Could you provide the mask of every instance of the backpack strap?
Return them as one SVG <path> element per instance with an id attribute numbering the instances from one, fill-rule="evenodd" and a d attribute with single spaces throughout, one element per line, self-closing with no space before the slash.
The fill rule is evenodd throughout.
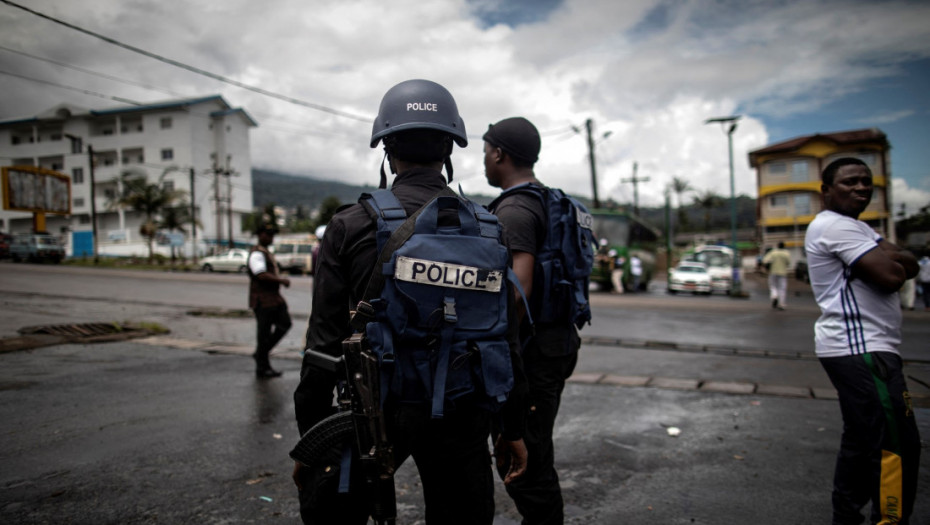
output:
<path id="1" fill-rule="evenodd" d="M 447 195 L 455 196 L 455 192 L 446 186 L 413 214 L 408 219 L 403 207 L 391 191 L 386 189 L 376 191 L 370 194 L 363 194 L 360 198 L 360 202 L 370 207 L 378 218 L 393 232 L 382 247 L 362 299 L 365 303 L 369 303 L 375 297 L 380 294 L 384 284 L 384 275 L 382 269 L 390 261 L 392 254 L 414 234 L 417 219 L 435 198 Z"/>

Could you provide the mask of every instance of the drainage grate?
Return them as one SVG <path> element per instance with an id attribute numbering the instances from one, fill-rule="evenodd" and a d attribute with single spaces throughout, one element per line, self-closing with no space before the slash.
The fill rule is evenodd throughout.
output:
<path id="1" fill-rule="evenodd" d="M 19 333 L 26 335 L 32 335 L 39 334 L 61 336 L 69 338 L 85 338 L 117 334 L 129 331 L 136 331 L 136 329 L 116 323 L 86 323 L 82 324 L 70 324 L 28 327 L 20 329 Z"/>

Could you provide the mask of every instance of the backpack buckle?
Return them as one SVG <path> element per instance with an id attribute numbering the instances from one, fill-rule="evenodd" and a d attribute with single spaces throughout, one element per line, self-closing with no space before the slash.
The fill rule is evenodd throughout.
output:
<path id="1" fill-rule="evenodd" d="M 356 310 L 351 313 L 350 321 L 350 325 L 355 331 L 359 332 L 363 331 L 368 323 L 374 320 L 375 315 L 375 311 L 371 304 L 361 300 L 356 307 Z"/>
<path id="2" fill-rule="evenodd" d="M 455 302 L 453 298 L 448 297 L 444 299 L 444 318 L 447 323 L 457 323 L 457 316 L 455 308 Z"/>

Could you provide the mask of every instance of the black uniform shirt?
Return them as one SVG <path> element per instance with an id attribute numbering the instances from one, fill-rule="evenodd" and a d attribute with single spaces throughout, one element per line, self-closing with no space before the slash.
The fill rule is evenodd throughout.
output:
<path id="1" fill-rule="evenodd" d="M 312 305 L 306 340 L 308 348 L 335 356 L 342 355 L 341 342 L 352 334 L 349 322 L 349 310 L 354 309 L 365 293 L 372 270 L 378 256 L 375 235 L 378 228 L 364 206 L 358 203 L 340 210 L 331 220 L 321 243 L 319 262 L 314 277 Z M 332 413 L 332 393 L 336 379 L 334 375 L 307 365 L 306 360 L 302 367 L 301 380 L 295 392 L 295 407 L 299 430 L 303 434 L 317 422 Z M 431 169 L 417 168 L 399 174 L 394 180 L 391 190 L 404 207 L 408 216 L 414 213 L 447 185 L 442 173 Z M 519 345 L 516 331 L 511 329 L 511 358 L 514 367 L 515 387 L 504 409 L 505 437 L 513 441 L 523 435 L 523 412 L 513 407 L 522 404 L 526 386 L 519 354 Z"/>

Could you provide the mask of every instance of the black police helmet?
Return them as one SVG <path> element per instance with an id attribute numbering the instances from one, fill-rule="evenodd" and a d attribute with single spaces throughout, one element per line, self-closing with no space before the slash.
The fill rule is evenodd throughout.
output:
<path id="1" fill-rule="evenodd" d="M 382 100 L 378 115 L 374 121 L 370 145 L 373 149 L 386 136 L 405 130 L 422 129 L 429 129 L 448 133 L 461 148 L 467 146 L 467 138 L 464 123 L 458 112 L 456 103 L 450 92 L 442 86 L 429 80 L 414 79 L 399 83 L 387 91 Z"/>

